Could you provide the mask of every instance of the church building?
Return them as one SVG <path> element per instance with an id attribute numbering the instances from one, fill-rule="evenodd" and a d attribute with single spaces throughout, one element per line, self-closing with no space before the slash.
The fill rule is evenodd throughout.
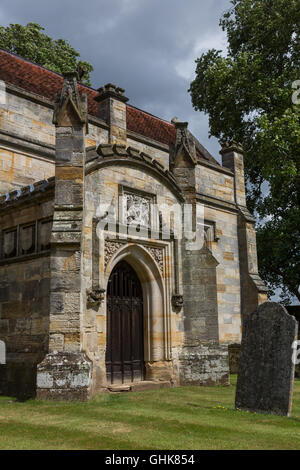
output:
<path id="1" fill-rule="evenodd" d="M 6 350 L 6 361 L 0 365 L 0 394 L 61 400 L 85 400 L 97 393 L 126 390 L 131 391 L 182 385 L 216 385 L 229 383 L 228 351 L 232 345 L 240 345 L 242 318 L 267 299 L 266 288 L 258 275 L 254 221 L 246 206 L 242 145 L 230 141 L 221 148 L 222 165 L 217 161 L 188 130 L 188 123 L 175 118 L 168 122 L 131 105 L 122 88 L 108 83 L 97 90 L 80 84 L 77 72 L 67 73 L 62 76 L 0 49 L 0 340 Z"/>

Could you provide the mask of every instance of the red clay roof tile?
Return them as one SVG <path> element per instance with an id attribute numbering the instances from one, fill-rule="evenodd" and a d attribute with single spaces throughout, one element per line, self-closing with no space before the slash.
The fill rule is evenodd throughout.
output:
<path id="1" fill-rule="evenodd" d="M 4 50 L 0 50 L 0 80 L 10 83 L 23 89 L 28 92 L 34 93 L 43 97 L 51 101 L 54 101 L 55 94 L 60 91 L 62 87 L 63 79 L 61 75 L 37 65 Z M 167 144 L 174 142 L 176 133 L 172 124 L 155 117 L 127 104 L 127 129 L 162 143 Z M 97 102 L 93 99 L 99 94 L 96 90 L 79 84 L 80 91 L 84 91 L 88 96 L 88 106 L 89 114 L 97 116 Z"/>
<path id="2" fill-rule="evenodd" d="M 21 88 L 26 91 L 39 95 L 53 102 L 56 93 L 60 93 L 63 82 L 63 78 L 60 74 L 56 73 L 0 48 L 0 79 L 11 84 Z M 170 123 L 143 111 L 130 105 L 127 105 L 127 129 L 131 131 L 159 142 L 168 145 L 175 142 L 176 134 L 175 127 Z M 98 95 L 98 91 L 92 88 L 83 85 L 79 85 L 79 90 L 85 92 L 88 97 L 88 113 L 94 116 L 97 116 L 98 103 L 93 99 Z M 218 164 L 205 148 L 200 149 L 200 143 L 196 148 L 197 156 Z"/>

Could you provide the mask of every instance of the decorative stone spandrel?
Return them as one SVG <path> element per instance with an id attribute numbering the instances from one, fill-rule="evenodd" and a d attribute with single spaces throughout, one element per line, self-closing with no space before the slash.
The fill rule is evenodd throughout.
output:
<path id="1" fill-rule="evenodd" d="M 265 302 L 252 313 L 245 317 L 243 326 L 242 347 L 240 359 L 235 404 L 236 408 L 257 412 L 281 415 L 289 415 L 291 411 L 295 364 L 294 366 L 292 359 L 292 345 L 297 335 L 297 323 L 294 317 L 290 316 L 284 307 L 274 302 Z"/>

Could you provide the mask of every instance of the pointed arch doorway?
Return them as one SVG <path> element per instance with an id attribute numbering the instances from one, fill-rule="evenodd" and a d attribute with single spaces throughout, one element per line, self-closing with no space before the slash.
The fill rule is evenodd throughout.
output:
<path id="1" fill-rule="evenodd" d="M 143 299 L 142 287 L 138 277 L 134 270 L 126 261 L 122 260 L 114 268 L 109 278 L 107 289 L 107 330 L 106 363 L 107 381 L 112 384 L 116 383 L 125 383 L 144 380 L 145 376 L 144 349 Z"/>

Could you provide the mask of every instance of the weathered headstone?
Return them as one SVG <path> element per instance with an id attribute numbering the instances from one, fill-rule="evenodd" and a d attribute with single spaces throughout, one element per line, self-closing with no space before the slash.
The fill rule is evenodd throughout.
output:
<path id="1" fill-rule="evenodd" d="M 287 310 L 279 304 L 272 302 L 266 302 L 261 305 L 252 313 L 245 317 L 243 325 L 242 346 L 240 359 L 235 404 L 236 408 L 257 412 L 284 415 L 289 415 L 291 408 L 295 366 L 292 360 L 292 345 L 297 335 L 297 323 L 294 317 L 288 314 Z"/>

